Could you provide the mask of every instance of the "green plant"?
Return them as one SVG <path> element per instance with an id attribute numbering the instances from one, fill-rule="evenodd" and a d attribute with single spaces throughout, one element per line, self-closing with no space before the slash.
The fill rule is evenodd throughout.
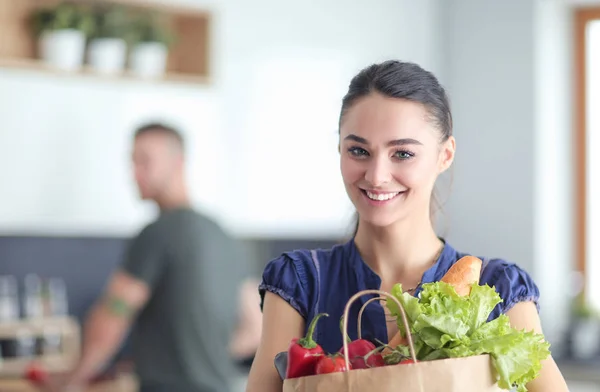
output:
<path id="1" fill-rule="evenodd" d="M 52 7 L 44 8 L 36 10 L 31 16 L 32 27 L 36 35 L 40 35 L 47 31 L 52 31 L 70 29 L 74 29 L 82 31 L 87 37 L 93 31 L 94 23 L 90 10 L 86 7 L 68 2 L 64 2 Z"/>
<path id="2" fill-rule="evenodd" d="M 166 20 L 161 14 L 156 12 L 146 11 L 137 14 L 133 19 L 128 39 L 129 45 L 134 45 L 140 43 L 146 43 L 155 42 L 170 46 L 175 40 L 175 36 L 173 32 L 169 27 Z"/>
<path id="3" fill-rule="evenodd" d="M 130 18 L 129 14 L 125 8 L 121 6 L 107 5 L 97 6 L 93 11 L 94 27 L 90 38 L 119 38 L 126 39 L 130 30 Z"/>
<path id="4" fill-rule="evenodd" d="M 579 319 L 600 319 L 600 315 L 597 310 L 588 305 L 585 300 L 583 294 L 580 294 L 576 296 L 573 302 L 572 307 L 572 311 L 575 317 Z"/>

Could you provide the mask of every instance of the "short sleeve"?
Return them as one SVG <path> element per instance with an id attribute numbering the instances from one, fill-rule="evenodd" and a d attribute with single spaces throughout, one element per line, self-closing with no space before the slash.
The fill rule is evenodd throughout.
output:
<path id="1" fill-rule="evenodd" d="M 315 268 L 310 258 L 309 252 L 295 251 L 297 252 L 287 253 L 269 262 L 265 268 L 262 276 L 262 280 L 259 286 L 259 291 L 261 298 L 261 310 L 263 307 L 265 294 L 267 291 L 275 294 L 279 296 L 291 305 L 303 318 L 307 319 L 309 314 L 311 313 L 315 281 Z"/>
<path id="2" fill-rule="evenodd" d="M 129 274 L 138 279 L 143 281 L 152 288 L 156 285 L 166 262 L 166 257 L 167 251 L 165 247 L 165 238 L 159 231 L 157 225 L 153 224 L 143 229 L 131 242 L 126 253 L 125 259 L 122 265 L 122 269 Z"/>
<path id="3" fill-rule="evenodd" d="M 495 259 L 490 261 L 482 273 L 481 284 L 487 284 L 494 287 L 499 294 L 503 301 L 494 311 L 496 317 L 509 311 L 515 305 L 520 302 L 533 302 L 536 306 L 539 312 L 539 303 L 540 293 L 538 288 L 532 277 L 522 268 L 515 264 L 499 259 Z"/>

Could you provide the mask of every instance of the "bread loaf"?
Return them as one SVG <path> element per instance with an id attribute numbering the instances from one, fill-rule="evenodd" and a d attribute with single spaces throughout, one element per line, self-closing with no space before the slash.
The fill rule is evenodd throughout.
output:
<path id="1" fill-rule="evenodd" d="M 458 260 L 447 272 L 441 280 L 441 281 L 449 284 L 453 286 L 458 294 L 462 296 L 468 296 L 471 290 L 471 286 L 475 283 L 478 283 L 481 272 L 482 262 L 479 258 L 472 256 L 465 256 Z"/>

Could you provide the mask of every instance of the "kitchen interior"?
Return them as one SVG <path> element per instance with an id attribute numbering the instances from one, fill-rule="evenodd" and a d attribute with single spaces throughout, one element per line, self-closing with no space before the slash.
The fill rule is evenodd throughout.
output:
<path id="1" fill-rule="evenodd" d="M 440 235 L 456 247 L 477 254 L 501 257 L 516 262 L 533 275 L 542 292 L 541 317 L 552 351 L 573 392 L 597 391 L 600 386 L 600 318 L 600 287 L 599 247 L 592 242 L 599 232 L 600 162 L 590 153 L 600 142 L 593 132 L 600 127 L 600 116 L 588 109 L 600 103 L 600 1 L 582 0 L 483 1 L 479 0 L 397 0 L 372 3 L 335 0 L 293 3 L 264 0 L 245 2 L 229 0 L 0 0 L 0 177 L 2 184 L 0 215 L 0 391 L 37 391 L 24 377 L 28 364 L 36 360 L 55 373 L 69 370 L 80 352 L 82 321 L 123 256 L 127 241 L 156 216 L 154 205 L 138 200 L 130 169 L 131 132 L 142 122 L 158 120 L 178 125 L 188 141 L 188 180 L 196 207 L 217 220 L 248 247 L 247 262 L 258 280 L 265 263 L 287 250 L 330 246 L 349 238 L 354 214 L 339 175 L 336 128 L 340 102 L 351 76 L 367 64 L 390 58 L 414 61 L 437 74 L 451 96 L 458 150 L 453 170 L 437 184 L 443 208 L 435 214 Z M 119 353 L 90 386 L 90 391 L 135 391 L 137 386 L 126 340 Z M 242 392 L 247 367 L 240 367 L 236 379 Z"/>

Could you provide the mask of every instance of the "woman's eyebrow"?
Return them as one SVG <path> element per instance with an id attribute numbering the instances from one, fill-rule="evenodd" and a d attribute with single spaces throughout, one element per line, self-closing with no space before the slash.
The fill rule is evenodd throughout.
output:
<path id="1" fill-rule="evenodd" d="M 410 138 L 403 138 L 401 139 L 393 140 L 388 142 L 388 146 L 392 146 L 409 145 L 411 144 L 416 145 L 423 145 L 420 141 Z M 354 141 L 361 144 L 370 145 L 367 139 L 358 136 L 353 134 L 350 134 L 343 139 L 348 140 Z"/>

